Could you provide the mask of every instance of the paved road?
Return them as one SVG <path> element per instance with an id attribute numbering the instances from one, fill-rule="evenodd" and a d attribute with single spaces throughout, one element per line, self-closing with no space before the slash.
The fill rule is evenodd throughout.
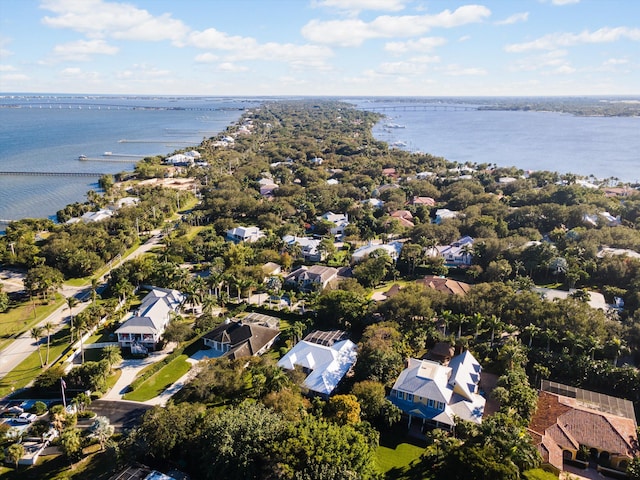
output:
<path id="1" fill-rule="evenodd" d="M 29 332 L 25 332 L 4 349 L 0 353 L 0 380 L 16 367 L 38 348 L 37 345 L 31 337 Z M 70 296 L 74 296 L 83 301 L 73 308 L 73 315 L 76 315 L 89 305 L 90 288 L 86 287 L 73 287 L 65 285 L 62 290 L 62 294 L 66 297 Z M 152 237 L 144 244 L 139 247 L 119 262 L 115 263 L 111 268 L 115 268 L 125 261 L 135 258 L 147 252 L 157 246 L 160 240 L 160 230 L 152 231 Z M 50 321 L 55 327 L 55 331 L 61 329 L 69 318 L 67 305 L 63 305 L 51 314 L 39 324 L 41 326 Z M 100 278 L 100 282 L 104 282 L 108 272 Z M 46 344 L 46 339 L 42 339 L 41 344 Z"/>
<path id="2" fill-rule="evenodd" d="M 116 431 L 123 431 L 131 428 L 139 423 L 144 412 L 152 408 L 152 406 L 137 402 L 119 401 L 113 401 L 101 399 L 92 402 L 89 408 L 100 416 L 106 416 L 114 427 Z"/>

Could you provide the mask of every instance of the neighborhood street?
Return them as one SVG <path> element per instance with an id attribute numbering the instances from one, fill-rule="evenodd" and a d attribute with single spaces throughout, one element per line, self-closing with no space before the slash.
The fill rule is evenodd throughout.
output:
<path id="1" fill-rule="evenodd" d="M 0 352 L 0 380 L 4 377 L 26 359 L 29 355 L 37 350 L 37 345 L 31 337 L 30 332 L 24 332 L 9 345 L 5 349 Z M 90 295 L 90 290 L 87 286 L 81 287 L 73 287 L 65 285 L 61 292 L 65 297 L 76 296 L 81 302 L 73 308 L 73 314 L 74 316 L 83 310 L 91 303 L 87 301 Z M 149 240 L 127 256 L 110 268 L 115 268 L 125 261 L 133 259 L 147 252 L 159 244 L 160 230 L 154 230 Z M 40 327 L 50 321 L 55 327 L 54 333 L 61 329 L 69 317 L 69 310 L 66 304 L 60 307 L 42 321 L 39 325 Z M 103 285 L 111 269 L 99 279 L 101 285 Z"/>

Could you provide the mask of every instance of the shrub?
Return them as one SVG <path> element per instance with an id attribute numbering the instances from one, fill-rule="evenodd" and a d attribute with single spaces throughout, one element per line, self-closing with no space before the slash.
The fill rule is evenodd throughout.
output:
<path id="1" fill-rule="evenodd" d="M 37 416 L 44 414 L 47 410 L 47 406 L 44 402 L 40 401 L 36 401 L 33 407 L 33 411 Z"/>

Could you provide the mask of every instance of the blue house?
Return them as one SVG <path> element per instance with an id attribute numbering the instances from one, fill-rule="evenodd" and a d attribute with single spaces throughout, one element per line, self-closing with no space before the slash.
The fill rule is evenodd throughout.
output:
<path id="1" fill-rule="evenodd" d="M 414 418 L 422 422 L 423 427 L 427 423 L 443 428 L 452 428 L 455 424 L 455 417 L 480 424 L 484 413 L 485 400 L 479 393 L 481 366 L 468 350 L 450 360 L 448 367 L 430 360 L 410 359 L 406 368 L 401 372 L 390 393 L 389 400 L 409 417 L 409 428 Z"/>

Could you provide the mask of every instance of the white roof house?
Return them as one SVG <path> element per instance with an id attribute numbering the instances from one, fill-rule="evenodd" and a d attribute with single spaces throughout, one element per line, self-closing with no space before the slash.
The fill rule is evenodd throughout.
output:
<path id="1" fill-rule="evenodd" d="M 319 249 L 321 240 L 308 237 L 299 237 L 292 235 L 287 235 L 282 238 L 284 242 L 289 245 L 298 245 L 301 249 L 301 254 L 305 261 L 316 262 L 323 261 L 327 253 Z"/>
<path id="2" fill-rule="evenodd" d="M 285 279 L 285 283 L 296 286 L 301 290 L 305 291 L 320 290 L 324 289 L 327 285 L 338 277 L 338 271 L 336 268 L 319 265 L 313 265 L 310 267 L 302 266 L 289 274 Z"/>
<path id="3" fill-rule="evenodd" d="M 334 226 L 330 230 L 331 234 L 335 236 L 342 236 L 344 233 L 344 229 L 349 225 L 348 216 L 347 214 L 334 213 L 329 211 L 321 216 L 320 218 L 325 220 L 334 224 Z"/>
<path id="4" fill-rule="evenodd" d="M 189 165 L 194 163 L 195 157 L 188 155 L 179 153 L 166 158 L 165 161 L 166 163 L 174 165 Z"/>
<path id="5" fill-rule="evenodd" d="M 454 426 L 456 417 L 476 423 L 481 423 L 486 399 L 478 394 L 481 370 L 481 366 L 469 351 L 464 352 L 452 358 L 447 367 L 430 360 L 409 359 L 407 367 L 400 374 L 391 391 L 389 399 L 405 413 L 409 415 L 409 425 L 414 417 L 421 419 L 423 423 L 429 421 L 438 425 Z"/>
<path id="6" fill-rule="evenodd" d="M 466 236 L 449 245 L 443 246 L 436 246 L 427 253 L 432 256 L 439 256 L 444 257 L 445 265 L 451 267 L 467 267 L 472 264 L 473 256 L 472 250 L 473 244 L 473 238 Z"/>
<path id="7" fill-rule="evenodd" d="M 357 347 L 351 340 L 345 339 L 332 343 L 322 344 L 307 340 L 309 336 L 297 343 L 277 364 L 282 368 L 292 371 L 297 366 L 301 367 L 304 372 L 308 374 L 303 384 L 307 388 L 314 393 L 326 397 L 330 396 L 341 380 L 355 363 L 357 358 Z"/>
<path id="8" fill-rule="evenodd" d="M 251 226 L 247 227 L 239 226 L 234 228 L 227 231 L 226 234 L 227 238 L 232 241 L 237 243 L 242 242 L 254 242 L 266 236 L 262 231 L 261 231 L 259 227 Z"/>
<path id="9" fill-rule="evenodd" d="M 116 213 L 112 210 L 108 209 L 102 209 L 96 212 L 87 212 L 80 217 L 80 220 L 85 223 L 90 223 L 102 221 L 112 217 Z"/>
<path id="10" fill-rule="evenodd" d="M 177 311 L 184 299 L 184 295 L 176 290 L 153 287 L 149 293 L 144 297 L 136 312 L 116 330 L 120 347 L 130 347 L 134 350 L 141 347 L 145 349 L 154 349 L 171 318 L 171 312 Z"/>
<path id="11" fill-rule="evenodd" d="M 392 260 L 397 261 L 403 246 L 403 242 L 392 242 L 387 244 L 375 244 L 369 243 L 369 244 L 359 248 L 354 251 L 351 258 L 353 262 L 359 262 L 365 259 L 370 255 L 377 250 L 382 250 L 387 253 Z"/>

